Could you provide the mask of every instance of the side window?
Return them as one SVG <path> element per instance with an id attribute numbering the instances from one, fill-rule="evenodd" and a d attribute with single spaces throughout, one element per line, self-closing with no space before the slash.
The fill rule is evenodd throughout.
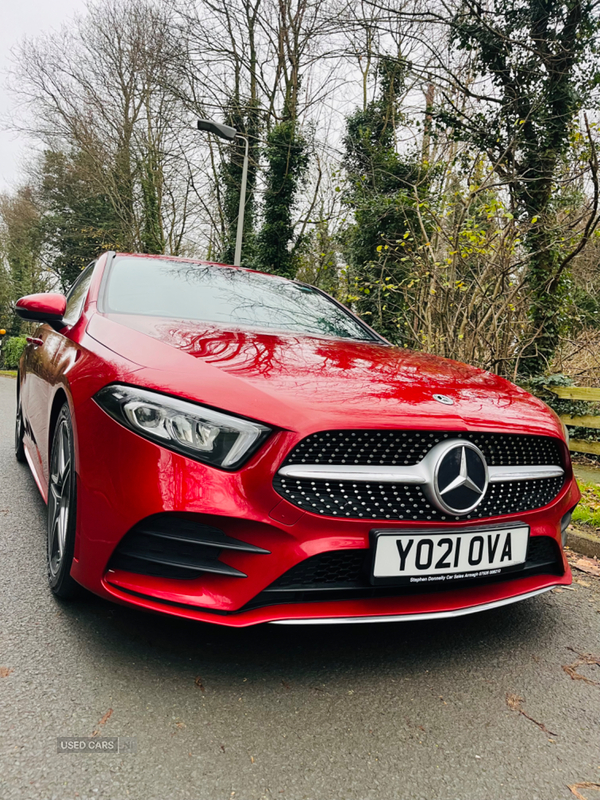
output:
<path id="1" fill-rule="evenodd" d="M 87 266 L 78 278 L 69 291 L 67 295 L 67 304 L 65 314 L 63 318 L 64 323 L 68 326 L 73 326 L 78 320 L 81 315 L 92 277 L 96 261 Z"/>

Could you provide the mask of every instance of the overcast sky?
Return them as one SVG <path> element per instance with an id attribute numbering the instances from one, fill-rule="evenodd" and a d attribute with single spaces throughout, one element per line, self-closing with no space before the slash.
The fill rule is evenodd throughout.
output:
<path id="1" fill-rule="evenodd" d="M 3 0 L 0 27 L 0 120 L 4 120 L 14 101 L 6 89 L 6 73 L 10 65 L 10 50 L 25 36 L 34 36 L 42 31 L 60 28 L 76 11 L 84 9 L 84 0 L 14 0 L 10 2 Z M 27 143 L 17 137 L 14 132 L 5 130 L 3 122 L 0 126 L 0 191 L 10 188 L 17 182 L 19 167 L 26 157 Z"/>

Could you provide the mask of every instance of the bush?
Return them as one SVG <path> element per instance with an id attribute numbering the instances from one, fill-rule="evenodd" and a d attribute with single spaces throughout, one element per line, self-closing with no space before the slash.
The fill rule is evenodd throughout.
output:
<path id="1" fill-rule="evenodd" d="M 21 356 L 26 346 L 27 342 L 25 337 L 11 337 L 6 340 L 3 345 L 2 350 L 4 361 L 4 368 L 9 369 L 17 369 L 18 367 Z"/>

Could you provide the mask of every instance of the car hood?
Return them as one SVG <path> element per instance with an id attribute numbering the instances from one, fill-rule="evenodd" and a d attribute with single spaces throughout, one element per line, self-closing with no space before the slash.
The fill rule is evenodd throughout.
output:
<path id="1" fill-rule="evenodd" d="M 515 430 L 561 436 L 561 429 L 557 417 L 544 403 L 496 375 L 450 360 L 383 344 L 273 332 L 225 329 L 210 323 L 185 322 L 145 316 L 94 314 L 87 333 L 101 344 L 147 369 L 136 372 L 136 380 L 151 388 L 185 397 L 286 428 L 309 429 L 390 426 L 461 430 Z M 451 399 L 452 404 L 445 405 L 433 398 L 436 393 Z"/>

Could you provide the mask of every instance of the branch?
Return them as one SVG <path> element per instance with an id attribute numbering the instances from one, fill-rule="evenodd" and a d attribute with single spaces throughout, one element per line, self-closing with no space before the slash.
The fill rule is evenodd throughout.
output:
<path id="1" fill-rule="evenodd" d="M 549 285 L 549 291 L 553 292 L 556 288 L 561 275 L 568 264 L 583 250 L 600 221 L 598 214 L 598 210 L 600 199 L 600 192 L 598 172 L 598 159 L 596 147 L 592 135 L 588 119 L 585 113 L 584 118 L 591 152 L 589 162 L 593 187 L 593 195 L 592 210 L 581 239 L 576 248 L 562 261 Z"/>

